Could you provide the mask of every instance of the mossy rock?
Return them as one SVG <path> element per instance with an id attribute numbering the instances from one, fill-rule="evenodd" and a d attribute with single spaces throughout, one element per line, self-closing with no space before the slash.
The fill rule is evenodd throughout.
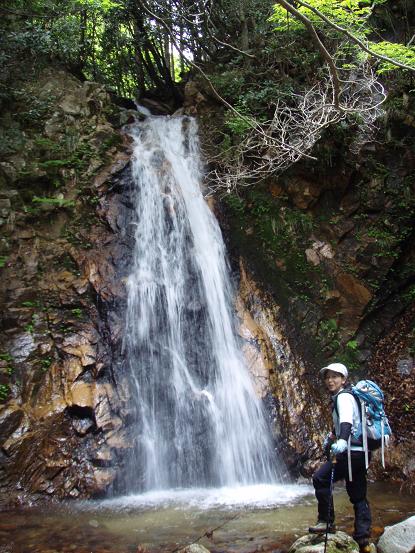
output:
<path id="1" fill-rule="evenodd" d="M 317 534 L 308 534 L 298 539 L 291 547 L 288 553 L 324 553 L 325 535 Z M 337 532 L 334 534 L 329 534 L 328 537 L 326 553 L 358 553 L 359 547 L 357 543 L 349 536 L 343 532 Z"/>

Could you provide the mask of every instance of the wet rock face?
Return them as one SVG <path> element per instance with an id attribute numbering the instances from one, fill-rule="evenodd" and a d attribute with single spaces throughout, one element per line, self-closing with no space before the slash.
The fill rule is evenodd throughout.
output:
<path id="1" fill-rule="evenodd" d="M 247 270 L 244 261 L 240 258 L 240 277 L 239 292 L 236 303 L 239 322 L 239 333 L 242 339 L 242 349 L 249 369 L 253 378 L 257 393 L 262 398 L 271 418 L 270 422 L 279 451 L 292 474 L 310 476 L 316 465 L 306 460 L 321 457 L 321 442 L 329 426 L 328 410 L 324 409 L 321 394 L 325 395 L 323 391 L 315 387 L 307 377 L 303 361 L 295 353 L 290 344 L 288 327 L 272 297 L 261 289 Z"/>
<path id="2" fill-rule="evenodd" d="M 116 468 L 129 446 L 123 434 L 123 376 L 113 374 L 121 345 L 122 325 L 119 309 L 125 298 L 124 282 L 128 268 L 128 236 L 120 243 L 119 234 L 113 232 L 111 225 L 119 224 L 128 227 L 122 189 L 129 169 L 109 178 L 106 184 L 99 187 L 101 219 L 89 228 L 89 249 L 74 246 L 62 240 L 48 241 L 36 235 L 27 246 L 39 264 L 50 263 L 46 274 L 27 274 L 22 268 L 18 255 L 9 258 L 9 265 L 3 272 L 2 286 L 3 312 L 1 350 L 7 364 L 8 397 L 0 412 L 1 444 L 4 455 L 2 466 L 2 491 L 11 494 L 17 485 L 18 501 L 46 496 L 61 498 L 91 497 L 104 493 L 115 478 Z M 17 279 L 20 286 L 31 290 L 32 299 L 21 302 L 22 295 L 14 292 Z M 69 268 L 59 267 L 62 258 Z"/>
<path id="3" fill-rule="evenodd" d="M 414 134 L 412 113 L 414 106 L 404 94 L 394 98 L 398 107 L 392 107 L 373 142 L 367 142 L 357 154 L 350 147 L 356 129 L 332 128 L 333 132 L 318 143 L 313 151 L 318 161 L 305 160 L 297 163 L 279 176 L 270 175 L 253 186 L 240 186 L 237 192 L 224 195 L 221 202 L 224 210 L 223 227 L 235 257 L 244 256 L 258 281 L 271 292 L 303 340 L 302 356 L 308 362 L 322 366 L 330 359 L 341 356 L 353 370 L 366 369 L 371 354 L 386 331 L 393 328 L 396 321 L 413 303 L 412 285 L 415 267 L 414 220 L 415 196 L 413 182 L 415 159 L 412 146 Z M 221 158 L 224 136 L 230 142 L 239 140 L 224 126 L 223 109 L 214 104 L 206 86 L 196 79 L 186 85 L 184 106 L 188 113 L 198 113 L 204 150 L 214 165 Z"/>
<path id="4" fill-rule="evenodd" d="M 36 143 L 53 139 L 59 142 L 66 132 L 76 129 L 91 146 L 93 154 L 87 157 L 81 165 L 81 172 L 64 169 L 56 175 L 62 198 L 45 194 L 39 208 L 27 199 L 38 195 L 39 181 L 29 181 L 19 173 L 19 165 L 46 166 L 30 149 L 8 159 L 7 187 L 0 186 L 3 239 L 0 245 L 1 274 L 0 289 L 0 440 L 3 454 L 0 460 L 0 491 L 10 504 L 45 498 L 78 498 L 102 495 L 112 484 L 118 467 L 129 447 L 124 431 L 126 389 L 122 374 L 114 374 L 119 365 L 123 321 L 119 314 L 125 299 L 125 279 L 128 273 L 131 236 L 129 193 L 129 144 L 107 118 L 109 97 L 103 88 L 95 83 L 81 83 L 59 71 L 56 76 L 46 75 L 40 82 L 40 96 L 55 89 L 56 105 L 44 123 L 43 134 Z M 115 136 L 117 147 L 111 146 Z"/>
<path id="5" fill-rule="evenodd" d="M 414 125 L 408 115 L 414 105 L 399 97 L 400 109 L 391 111 L 373 143 L 366 143 L 358 154 L 350 152 L 349 146 L 354 130 L 350 129 L 325 137 L 315 146 L 316 163 L 310 160 L 299 162 L 278 177 L 271 175 L 253 186 L 240 187 L 237 193 L 224 194 L 217 210 L 235 271 L 241 256 L 259 288 L 270 294 L 270 303 L 280 309 L 280 319 L 290 322 L 285 328 L 292 353 L 305 365 L 304 374 L 298 381 L 299 390 L 319 388 L 318 370 L 330 362 L 339 361 L 347 365 L 352 382 L 367 377 L 379 383 L 385 392 L 386 411 L 392 424 L 395 440 L 389 456 L 390 462 L 386 471 L 380 471 L 377 453 L 372 464 L 372 473 L 384 478 L 398 478 L 413 487 L 414 472 L 410 457 L 414 457 L 413 415 L 415 407 L 414 368 L 397 369 L 398 362 L 413 359 L 415 310 L 414 297 L 415 251 L 414 233 L 415 193 L 413 179 L 415 160 L 413 149 Z M 223 112 L 209 98 L 198 82 L 188 87 L 186 110 L 198 113 L 204 149 L 213 161 L 220 155 L 217 145 L 222 143 L 221 131 L 228 133 L 229 142 L 235 139 L 223 125 Z M 245 323 L 248 343 L 244 346 L 249 363 L 255 365 L 260 395 L 264 393 L 263 380 L 274 360 L 278 365 L 278 356 L 271 352 L 270 363 L 258 358 L 258 347 L 250 341 L 250 322 Z M 316 399 L 318 409 L 325 413 L 325 432 L 329 429 L 329 408 L 320 397 Z M 310 472 L 316 464 L 316 457 L 309 459 Z M 197 89 L 204 98 L 197 102 Z M 297 451 L 304 451 L 309 448 L 304 445 Z M 294 402 L 288 394 L 287 402 Z"/>

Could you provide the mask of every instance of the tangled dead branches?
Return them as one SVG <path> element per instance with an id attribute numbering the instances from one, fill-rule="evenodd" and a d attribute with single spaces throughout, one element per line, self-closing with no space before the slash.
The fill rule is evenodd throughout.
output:
<path id="1" fill-rule="evenodd" d="M 212 160 L 216 167 L 206 175 L 210 193 L 231 192 L 242 186 L 248 186 L 268 176 L 278 174 L 304 157 L 314 159 L 310 153 L 326 128 L 343 120 L 354 121 L 357 129 L 351 149 L 356 151 L 373 136 L 376 121 L 382 113 L 382 104 L 386 98 L 386 92 L 369 65 L 363 65 L 349 74 L 347 78 L 340 78 L 341 89 L 336 103 L 333 98 L 333 84 L 330 76 L 301 95 L 290 96 L 290 103 L 280 101 L 276 103 L 273 119 L 261 124 L 256 119 L 239 116 L 245 123 L 246 130 L 238 143 L 231 146 L 219 154 Z"/>

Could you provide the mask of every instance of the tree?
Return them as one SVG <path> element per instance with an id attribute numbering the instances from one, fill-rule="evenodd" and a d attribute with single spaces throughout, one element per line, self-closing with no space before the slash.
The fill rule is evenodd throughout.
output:
<path id="1" fill-rule="evenodd" d="M 244 184 L 249 185 L 270 175 L 281 172 L 303 157 L 310 157 L 310 152 L 326 128 L 343 120 L 352 121 L 358 127 L 353 147 L 355 151 L 373 135 L 376 121 L 382 113 L 381 106 L 387 96 L 379 77 L 381 73 L 398 68 L 413 73 L 415 69 L 415 49 L 410 45 L 394 44 L 383 41 L 379 44 L 373 43 L 366 38 L 373 31 L 367 22 L 375 5 L 383 4 L 386 0 L 375 0 L 370 6 L 356 0 L 344 0 L 334 3 L 329 0 L 317 0 L 289 2 L 285 0 L 277 0 L 271 20 L 276 26 L 277 33 L 293 35 L 307 31 L 322 59 L 327 72 L 325 77 L 320 73 L 317 82 L 313 83 L 301 94 L 291 94 L 287 100 L 277 100 L 272 119 L 262 122 L 248 114 L 234 112 L 228 120 L 228 126 L 239 134 L 238 139 L 226 149 L 210 179 L 213 190 L 224 189 L 229 192 Z"/>
<path id="2" fill-rule="evenodd" d="M 62 4 L 56 0 L 12 0 L 7 8 L 0 7 L 3 53 L 1 57 L 0 94 L 9 95 L 17 78 L 24 78 L 49 62 L 64 64 L 79 77 L 106 83 L 122 96 L 137 97 L 151 89 L 180 103 L 181 97 L 179 67 L 182 74 L 188 70 L 199 72 L 210 86 L 213 94 L 226 108 L 223 152 L 212 175 L 219 186 L 231 189 L 239 183 L 249 184 L 271 173 L 281 172 L 304 156 L 311 156 L 311 150 L 325 128 L 345 120 L 359 127 L 355 149 L 372 132 L 386 94 L 380 79 L 398 69 L 401 75 L 413 74 L 415 63 L 414 38 L 406 32 L 401 36 L 408 42 L 389 42 L 386 36 L 375 43 L 371 19 L 375 11 L 387 5 L 386 0 L 307 0 L 276 0 L 275 6 L 264 0 L 72 0 Z"/>

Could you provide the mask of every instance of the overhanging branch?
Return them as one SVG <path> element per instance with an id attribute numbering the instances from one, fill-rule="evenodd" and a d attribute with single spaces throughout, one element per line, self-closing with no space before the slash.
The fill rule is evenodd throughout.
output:
<path id="1" fill-rule="evenodd" d="M 394 59 L 376 52 L 371 49 L 361 40 L 346 29 L 335 23 L 325 16 L 323 13 L 313 6 L 302 0 L 297 0 L 297 3 L 310 10 L 330 26 L 346 36 L 363 50 L 375 58 L 392 64 L 403 69 L 406 69 L 415 72 L 415 67 L 400 62 Z M 288 3 L 283 0 L 277 0 L 277 3 L 284 5 Z"/>
<path id="2" fill-rule="evenodd" d="M 334 61 L 331 55 L 328 51 L 319 37 L 314 26 L 309 18 L 308 18 L 298 10 L 291 4 L 285 0 L 277 0 L 277 2 L 297 19 L 301 21 L 311 34 L 312 38 L 318 49 L 327 63 L 330 71 L 333 87 L 333 103 L 336 109 L 341 109 L 339 97 L 341 88 L 337 71 Z"/>

